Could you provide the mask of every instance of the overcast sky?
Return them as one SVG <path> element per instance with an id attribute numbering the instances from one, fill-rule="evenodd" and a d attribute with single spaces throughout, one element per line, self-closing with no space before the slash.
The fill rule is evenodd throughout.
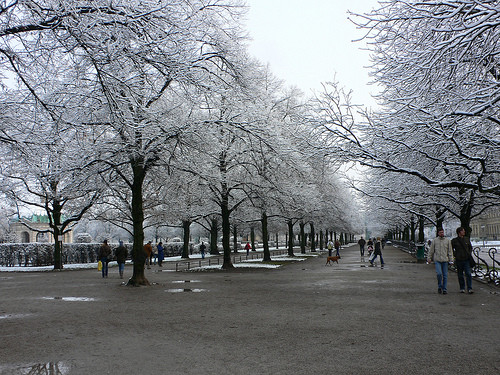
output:
<path id="1" fill-rule="evenodd" d="M 351 42 L 363 34 L 348 19 L 347 9 L 361 13 L 368 12 L 378 4 L 377 0 L 288 0 L 284 1 L 270 0 L 246 0 L 249 7 L 247 27 L 252 39 L 250 43 L 250 53 L 264 63 L 269 63 L 273 72 L 276 76 L 285 80 L 288 84 L 297 86 L 309 94 L 311 89 L 320 90 L 322 82 L 337 80 L 343 86 L 352 90 L 355 103 L 373 107 L 375 103 L 369 96 L 375 89 L 367 85 L 370 79 L 366 67 L 369 62 L 369 53 L 359 49 L 365 45 L 361 42 Z"/>

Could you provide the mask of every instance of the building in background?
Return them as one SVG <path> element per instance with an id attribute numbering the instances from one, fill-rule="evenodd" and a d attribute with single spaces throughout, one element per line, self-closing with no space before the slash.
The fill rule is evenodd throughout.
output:
<path id="1" fill-rule="evenodd" d="M 494 240 L 500 240 L 500 206 L 483 214 L 480 217 L 476 218 L 471 221 L 471 227 L 472 229 L 471 238 L 477 240 L 483 240 L 487 241 Z"/>
<path id="2" fill-rule="evenodd" d="M 47 231 L 50 229 L 48 217 L 45 215 L 33 215 L 30 217 L 23 217 L 10 220 L 10 230 L 16 243 L 44 242 L 51 243 L 55 241 L 52 233 Z M 59 238 L 65 243 L 69 243 L 73 242 L 73 233 L 71 230 Z"/>

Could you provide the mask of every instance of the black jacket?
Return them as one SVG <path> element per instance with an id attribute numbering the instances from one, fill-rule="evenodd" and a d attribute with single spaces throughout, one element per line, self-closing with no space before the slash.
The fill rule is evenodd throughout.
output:
<path id="1" fill-rule="evenodd" d="M 453 252 L 456 260 L 459 261 L 463 261 L 468 260 L 472 252 L 472 245 L 469 239 L 470 238 L 462 237 L 457 237 L 452 239 L 451 243 L 453 248 Z"/>

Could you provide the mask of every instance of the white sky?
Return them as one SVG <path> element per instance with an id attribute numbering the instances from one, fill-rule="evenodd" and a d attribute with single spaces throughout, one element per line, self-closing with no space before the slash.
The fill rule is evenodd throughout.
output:
<path id="1" fill-rule="evenodd" d="M 347 9 L 360 13 L 365 13 L 378 6 L 377 0 L 281 0 L 245 0 L 250 8 L 247 17 L 247 28 L 252 39 L 249 52 L 263 63 L 269 63 L 274 75 L 299 88 L 307 94 L 314 90 L 321 90 L 321 82 L 336 81 L 346 88 L 353 90 L 354 103 L 375 107 L 375 102 L 370 96 L 370 92 L 376 92 L 374 87 L 366 85 L 370 80 L 366 67 L 369 63 L 369 51 L 360 50 L 364 43 L 351 41 L 362 36 L 362 31 L 357 29 L 348 19 Z"/>

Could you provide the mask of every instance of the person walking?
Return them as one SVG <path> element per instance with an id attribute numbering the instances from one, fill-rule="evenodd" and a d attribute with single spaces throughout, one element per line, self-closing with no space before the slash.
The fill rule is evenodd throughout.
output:
<path id="1" fill-rule="evenodd" d="M 430 246 L 427 257 L 427 263 L 430 264 L 434 260 L 438 285 L 438 294 L 447 294 L 448 265 L 449 263 L 453 263 L 453 253 L 451 241 L 445 237 L 443 228 L 438 228 L 437 233 L 438 236 L 433 240 Z"/>
<path id="2" fill-rule="evenodd" d="M 362 236 L 358 242 L 359 247 L 360 245 L 360 250 L 361 256 L 364 256 L 366 242 Z"/>
<path id="3" fill-rule="evenodd" d="M 332 256 L 333 246 L 333 242 L 330 240 L 327 245 L 328 252 L 328 256 Z"/>
<path id="4" fill-rule="evenodd" d="M 116 258 L 118 265 L 120 278 L 123 279 L 124 270 L 126 259 L 128 255 L 128 252 L 123 243 L 120 239 L 118 248 L 115 251 Z"/>
<path id="5" fill-rule="evenodd" d="M 385 263 L 384 262 L 382 255 L 382 250 L 381 241 L 380 237 L 377 237 L 377 238 L 374 245 L 374 251 L 373 255 L 374 255 L 372 259 L 370 259 L 370 266 L 372 267 L 374 266 L 374 262 L 377 256 L 380 256 L 381 266 L 381 268 L 383 268 Z"/>
<path id="6" fill-rule="evenodd" d="M 472 255 L 472 245 L 469 238 L 465 237 L 465 230 L 463 227 L 459 227 L 456 229 L 457 237 L 452 239 L 451 243 L 453 250 L 456 265 L 460 290 L 461 293 L 465 293 L 465 286 L 467 286 L 467 291 L 470 295 L 473 293 L 472 284 L 472 278 L 470 262 L 470 258 Z M 465 281 L 464 278 L 464 272 L 465 274 Z"/>
<path id="7" fill-rule="evenodd" d="M 336 250 L 336 256 L 339 256 L 340 258 L 340 252 L 339 254 L 340 248 L 341 246 L 340 241 L 336 240 L 334 246 Z"/>
<path id="8" fill-rule="evenodd" d="M 146 257 L 146 263 L 147 269 L 151 269 L 151 260 L 153 251 L 151 243 L 151 241 L 147 241 L 149 242 L 145 245 L 144 246 L 144 250 Z"/>
<path id="9" fill-rule="evenodd" d="M 203 259 L 205 258 L 206 246 L 203 241 L 200 246 L 200 252 L 202 256 L 202 260 Z"/>
<path id="10" fill-rule="evenodd" d="M 100 247 L 99 254 L 99 258 L 102 263 L 102 277 L 107 279 L 108 275 L 108 264 L 110 260 L 111 256 L 111 249 L 108 243 L 105 239 Z"/>
<path id="11" fill-rule="evenodd" d="M 161 267 L 164 259 L 164 247 L 162 246 L 162 242 L 160 241 L 157 245 L 157 250 L 158 266 Z"/>
<path id="12" fill-rule="evenodd" d="M 251 248 L 251 246 L 249 242 L 247 242 L 245 246 L 246 254 L 248 257 L 249 253 L 249 252 Z"/>

